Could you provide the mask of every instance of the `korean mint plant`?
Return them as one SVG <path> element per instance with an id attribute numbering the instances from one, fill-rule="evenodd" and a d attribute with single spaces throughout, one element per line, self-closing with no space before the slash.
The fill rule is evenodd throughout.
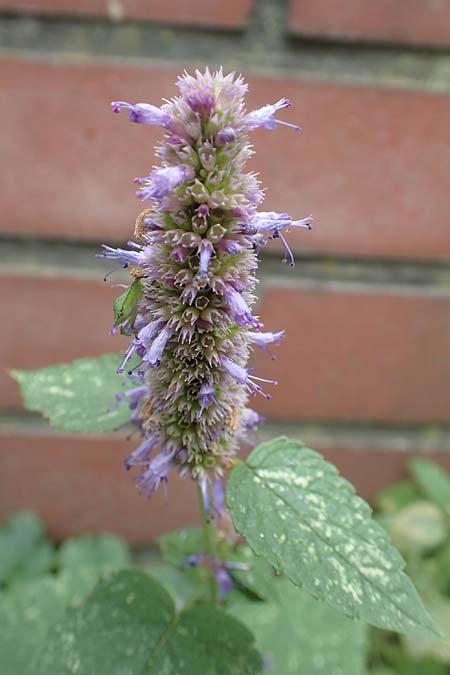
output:
<path id="1" fill-rule="evenodd" d="M 56 427 L 76 431 L 103 431 L 129 422 L 139 434 L 139 442 L 123 463 L 142 495 L 150 496 L 161 488 L 171 500 L 170 474 L 178 471 L 198 492 L 202 529 L 170 534 L 161 541 L 163 554 L 196 589 L 185 603 L 175 605 L 163 583 L 135 571 L 117 573 L 103 582 L 75 613 L 78 618 L 55 634 L 40 656 L 44 673 L 203 673 L 240 674 L 267 670 L 284 675 L 303 671 L 292 669 L 277 648 L 266 649 L 260 627 L 252 618 L 264 602 L 275 603 L 282 614 L 284 604 L 273 599 L 272 588 L 286 598 L 301 596 L 335 618 L 338 611 L 360 623 L 355 624 L 342 617 L 347 637 L 366 623 L 401 632 L 439 634 L 406 574 L 400 554 L 392 547 L 383 529 L 371 517 L 371 510 L 330 463 L 298 441 L 282 437 L 261 444 L 243 461 L 236 456 L 242 440 L 264 421 L 250 406 L 256 396 L 269 397 L 275 383 L 253 372 L 247 362 L 253 349 L 263 349 L 271 358 L 285 331 L 267 332 L 254 306 L 259 253 L 271 238 L 281 240 L 285 262 L 293 268 L 295 262 L 286 237 L 290 228 L 311 229 L 312 216 L 294 220 L 291 215 L 261 210 L 264 195 L 256 175 L 245 170 L 253 151 L 249 141 L 252 130 L 262 127 L 273 133 L 292 133 L 300 129 L 279 116 L 292 104 L 285 98 L 248 112 L 245 105 L 246 85 L 240 76 L 207 71 L 183 74 L 177 81 L 179 95 L 161 105 L 113 101 L 111 110 L 142 126 L 153 125 L 161 128 L 162 141 L 156 148 L 157 164 L 146 176 L 135 178 L 138 198 L 146 205 L 137 218 L 132 239 L 123 249 L 104 245 L 101 257 L 111 260 L 112 270 L 126 268 L 130 282 L 114 304 L 114 329 L 129 337 L 129 345 L 123 356 L 82 360 L 29 373 L 16 371 L 27 407 L 42 411 Z M 102 619 L 100 643 L 86 627 L 93 612 Z M 105 645 L 114 641 L 116 659 L 105 659 Z M 61 394 L 61 386 L 71 389 L 70 406 Z M 136 623 L 146 637 L 136 641 Z M 151 511 L 151 502 L 142 501 L 142 508 Z M 303 657 L 290 645 L 300 664 Z M 78 670 L 69 670 L 77 658 Z M 257 647 L 248 626 L 256 633 Z"/>

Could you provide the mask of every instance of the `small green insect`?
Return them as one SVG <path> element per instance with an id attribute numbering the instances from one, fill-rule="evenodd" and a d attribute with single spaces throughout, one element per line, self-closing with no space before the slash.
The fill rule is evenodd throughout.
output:
<path id="1" fill-rule="evenodd" d="M 142 279 L 135 279 L 132 283 L 114 302 L 113 308 L 114 314 L 114 327 L 121 326 L 120 330 L 123 335 L 127 329 L 132 329 L 138 313 L 138 306 L 142 296 Z"/>

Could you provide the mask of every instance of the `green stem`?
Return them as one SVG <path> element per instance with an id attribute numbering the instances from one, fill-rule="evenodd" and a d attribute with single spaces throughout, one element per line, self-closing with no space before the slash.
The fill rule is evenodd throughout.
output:
<path id="1" fill-rule="evenodd" d="M 206 513 L 201 489 L 199 484 L 197 484 L 197 490 L 199 507 L 204 541 L 206 552 L 213 557 L 216 557 L 216 535 L 213 523 L 208 518 Z M 218 604 L 217 583 L 215 578 L 211 571 L 210 578 L 210 592 L 211 604 L 216 605 Z"/>

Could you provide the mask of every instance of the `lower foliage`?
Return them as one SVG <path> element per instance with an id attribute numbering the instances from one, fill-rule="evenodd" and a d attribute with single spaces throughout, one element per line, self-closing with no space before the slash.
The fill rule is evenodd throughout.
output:
<path id="1" fill-rule="evenodd" d="M 159 553 L 152 550 L 132 557 L 125 542 L 111 535 L 84 536 L 67 540 L 57 547 L 46 535 L 42 522 L 32 513 L 20 513 L 10 518 L 0 529 L 0 579 L 1 587 L 0 620 L 0 659 L 2 675 L 118 674 L 193 673 L 243 675 L 266 671 L 276 675 L 446 675 L 450 665 L 448 642 L 429 636 L 401 635 L 368 627 L 365 622 L 352 620 L 298 588 L 244 545 L 232 545 L 223 540 L 218 550 L 223 564 L 240 562 L 243 566 L 232 569 L 233 588 L 216 607 L 209 606 L 209 572 L 201 565 L 186 564 L 201 546 L 202 531 L 194 527 L 171 533 L 159 539 Z M 377 518 L 406 557 L 408 569 L 440 630 L 450 638 L 450 526 L 445 506 L 450 498 L 450 479 L 442 469 L 424 460 L 415 460 L 410 464 L 414 480 L 402 481 L 383 491 L 377 498 Z"/>

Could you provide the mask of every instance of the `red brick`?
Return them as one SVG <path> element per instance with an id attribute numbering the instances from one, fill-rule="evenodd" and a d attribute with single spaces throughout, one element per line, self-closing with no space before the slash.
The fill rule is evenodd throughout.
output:
<path id="1" fill-rule="evenodd" d="M 446 0 L 378 0 L 374 2 L 367 0 L 342 0 L 338 3 L 331 3 L 326 0 L 291 0 L 291 8 L 290 25 L 295 32 L 302 35 L 349 39 L 382 41 L 430 45 L 450 45 L 450 3 Z"/>
<path id="2" fill-rule="evenodd" d="M 287 95 L 292 99 L 296 109 L 282 114 L 284 120 L 298 120 L 305 128 L 301 135 L 281 127 L 275 132 L 260 130 L 253 134 L 258 156 L 251 166 L 259 171 L 268 190 L 265 207 L 301 216 L 313 212 L 316 219 L 313 233 L 292 232 L 293 247 L 307 251 L 355 255 L 431 258 L 449 258 L 450 250 L 448 183 L 450 129 L 446 122 L 450 113 L 450 99 L 446 96 L 275 78 L 250 76 L 249 108 Z M 5 184 L 1 200 L 1 231 L 17 234 L 29 233 L 77 239 L 127 239 L 141 205 L 134 199 L 132 177 L 147 174 L 153 163 L 152 146 L 161 135 L 158 129 L 128 124 L 122 115 L 110 114 L 109 100 L 158 100 L 174 95 L 176 71 L 157 67 L 127 68 L 89 64 L 37 64 L 4 59 L 0 62 L 3 76 L 3 95 L 8 104 L 0 109 Z"/>
<path id="3" fill-rule="evenodd" d="M 118 353 L 129 341 L 118 335 L 112 337 L 108 334 L 112 324 L 112 302 L 119 292 L 103 282 L 99 274 L 99 281 L 62 278 L 45 278 L 6 276 L 1 277 L 3 305 L 8 317 L 8 330 L 4 333 L 0 349 L 0 406 L 22 406 L 16 385 L 6 373 L 10 368 L 32 369 L 87 356 L 95 356 L 104 353 Z"/>
<path id="4" fill-rule="evenodd" d="M 274 398 L 267 403 L 260 397 L 254 403 L 267 417 L 282 420 L 367 420 L 396 423 L 449 422 L 448 394 L 450 383 L 450 299 L 371 291 L 305 290 L 294 288 L 267 288 L 259 313 L 268 330 L 287 329 L 286 339 L 276 349 L 277 359 L 273 364 L 265 354 L 258 351 L 254 358 L 258 375 L 279 380 L 278 387 L 266 386 Z M 29 369 L 90 355 L 119 351 L 127 344 L 123 338 L 109 336 L 112 298 L 119 292 L 100 281 L 4 276 L 1 281 L 5 299 L 2 308 L 8 319 L 8 329 L 0 350 L 0 362 L 8 368 Z M 0 406 L 17 407 L 21 404 L 15 383 L 10 380 L 4 369 L 0 386 Z"/>
<path id="5" fill-rule="evenodd" d="M 168 2 L 161 0 L 0 0 L 0 9 L 44 14 L 98 17 L 108 17 L 114 20 L 130 19 L 137 20 L 144 20 L 174 24 L 182 24 L 228 28 L 240 28 L 246 24 L 254 0 L 238 0 L 223 2 L 223 0 L 172 0 Z"/>
<path id="6" fill-rule="evenodd" d="M 362 290 L 353 292 L 272 288 L 266 291 L 259 313 L 267 330 L 286 329 L 286 337 L 276 350 L 277 360 L 272 363 L 260 349 L 255 355 L 256 372 L 260 377 L 279 380 L 278 386 L 265 385 L 265 389 L 274 396 L 268 403 L 260 397 L 255 402 L 259 410 L 268 417 L 286 420 L 365 420 L 400 424 L 449 420 L 450 358 L 450 297 L 438 298 Z"/>
<path id="7" fill-rule="evenodd" d="M 20 509 L 33 509 L 47 522 L 52 537 L 61 538 L 88 532 L 112 531 L 136 544 L 145 543 L 173 529 L 197 523 L 197 510 L 194 486 L 188 479 L 181 479 L 174 473 L 169 479 L 169 501 L 166 505 L 162 494 L 158 494 L 150 501 L 139 495 L 129 474 L 124 473 L 122 461 L 132 448 L 132 441 L 128 442 L 120 436 L 88 437 L 47 433 L 30 433 L 12 429 L 1 434 L 2 450 L 0 457 L 0 521 Z M 376 446 L 349 449 L 336 446 L 310 443 L 330 461 L 336 464 L 343 475 L 355 485 L 358 493 L 370 501 L 380 489 L 406 476 L 406 465 L 409 457 L 420 452 L 420 447 L 401 452 L 382 450 Z M 426 454 L 450 470 L 450 454 L 434 452 Z"/>
<path id="8" fill-rule="evenodd" d="M 57 435 L 39 435 L 33 436 L 12 434 L 2 437 L 2 452 L 0 456 L 0 517 L 1 521 L 16 510 L 31 509 L 37 512 L 48 525 L 52 536 L 60 538 L 92 531 L 109 531 L 127 538 L 134 543 L 147 542 L 168 531 L 196 522 L 196 494 L 190 481 L 182 480 L 175 475 L 171 478 L 169 490 L 170 500 L 166 506 L 162 491 L 150 501 L 139 494 L 131 476 L 124 471 L 123 461 L 133 448 L 132 441 L 127 442 L 124 438 L 107 436 L 101 438 Z"/>

